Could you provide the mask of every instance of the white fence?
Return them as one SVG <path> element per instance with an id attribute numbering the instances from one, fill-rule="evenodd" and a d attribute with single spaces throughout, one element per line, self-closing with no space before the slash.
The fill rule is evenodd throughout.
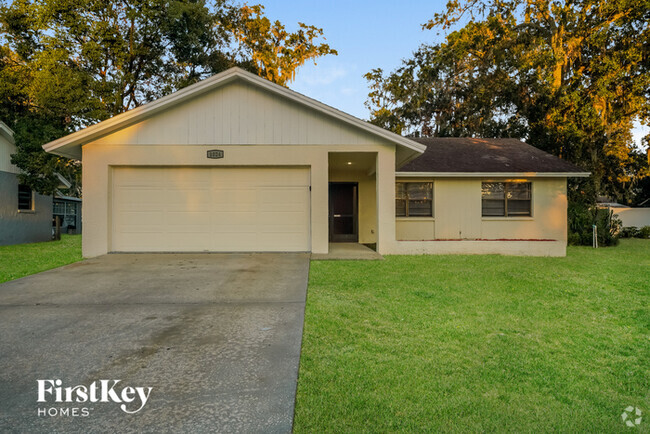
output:
<path id="1" fill-rule="evenodd" d="M 635 227 L 640 228 L 646 226 L 650 226 L 650 208 L 638 208 L 617 207 L 613 208 L 610 208 L 614 215 L 618 217 L 622 222 L 622 227 Z"/>

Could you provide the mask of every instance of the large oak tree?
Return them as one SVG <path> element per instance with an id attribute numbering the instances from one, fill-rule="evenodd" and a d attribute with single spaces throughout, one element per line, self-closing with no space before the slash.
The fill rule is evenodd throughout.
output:
<path id="1" fill-rule="evenodd" d="M 575 163 L 594 174 L 589 182 L 574 186 L 574 193 L 592 201 L 596 194 L 608 194 L 624 201 L 633 201 L 639 179 L 649 174 L 645 150 L 636 148 L 631 136 L 634 122 L 650 124 L 650 0 L 451 0 L 443 11 L 424 24 L 425 28 L 448 32 L 443 43 L 422 46 L 396 70 L 387 74 L 378 68 L 367 74 L 371 89 L 367 103 L 374 123 L 407 135 L 442 136 L 519 137 L 531 144 Z"/>
<path id="2" fill-rule="evenodd" d="M 14 129 L 18 151 L 12 159 L 22 170 L 21 180 L 42 194 L 52 194 L 59 185 L 55 173 L 61 173 L 73 180 L 78 180 L 79 163 L 43 153 L 41 146 L 47 142 L 155 99 L 236 65 L 283 85 L 294 78 L 297 69 L 307 61 L 337 52 L 321 41 L 323 30 L 299 22 L 296 32 L 290 32 L 278 21 L 272 22 L 265 16 L 262 6 L 240 6 L 228 0 L 215 0 L 211 3 L 205 0 L 15 0 L 0 7 L 0 119 Z"/>

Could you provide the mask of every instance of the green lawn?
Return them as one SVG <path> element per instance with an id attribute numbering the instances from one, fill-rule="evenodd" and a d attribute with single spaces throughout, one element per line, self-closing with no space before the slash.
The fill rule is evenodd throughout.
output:
<path id="1" fill-rule="evenodd" d="M 570 246 L 567 258 L 538 258 L 491 256 L 388 256 L 385 261 L 313 261 L 311 267 L 295 419 L 295 432 L 450 432 L 553 432 L 650 432 L 650 240 L 623 240 L 618 247 L 597 249 Z M 620 414 L 630 404 L 643 410 L 643 421 L 636 429 L 626 428 Z"/>
<path id="2" fill-rule="evenodd" d="M 26 276 L 81 260 L 81 235 L 62 235 L 61 241 L 55 241 L 27 244 L 4 246 L 0 246 L 0 283 Z"/>

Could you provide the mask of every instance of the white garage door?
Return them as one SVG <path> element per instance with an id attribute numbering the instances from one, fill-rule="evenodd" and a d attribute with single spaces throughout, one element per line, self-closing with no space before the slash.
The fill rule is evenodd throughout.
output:
<path id="1" fill-rule="evenodd" d="M 125 167 L 113 169 L 112 206 L 112 240 L 111 251 L 119 252 L 202 251 L 310 251 L 310 217 L 309 168 L 183 168 L 179 167 L 159 168 Z"/>

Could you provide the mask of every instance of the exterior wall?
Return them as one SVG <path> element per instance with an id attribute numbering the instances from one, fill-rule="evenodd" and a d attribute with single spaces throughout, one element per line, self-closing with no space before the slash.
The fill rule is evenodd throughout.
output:
<path id="1" fill-rule="evenodd" d="M 348 146 L 332 146 L 214 145 L 203 146 L 191 145 L 166 146 L 154 145 L 120 145 L 90 144 L 83 147 L 83 172 L 84 200 L 82 206 L 83 232 L 83 256 L 90 257 L 101 255 L 111 251 L 110 241 L 111 215 L 110 203 L 112 199 L 110 190 L 112 169 L 116 166 L 223 166 L 227 167 L 248 166 L 306 166 L 310 168 L 311 184 L 311 250 L 315 253 L 327 253 L 329 232 L 328 187 L 329 178 L 328 167 L 328 152 L 355 151 L 377 152 L 378 156 L 394 163 L 394 146 L 375 144 Z M 387 226 L 394 222 L 394 166 L 384 169 L 392 172 L 393 186 L 383 193 L 388 195 L 384 203 L 393 204 L 390 209 L 385 208 L 377 220 L 381 226 L 382 221 Z M 216 147 L 224 151 L 224 159 L 214 160 L 206 159 L 206 151 Z M 392 235 L 394 239 L 394 225 Z"/>
<path id="2" fill-rule="evenodd" d="M 640 228 L 646 226 L 650 226 L 650 208 L 630 208 L 624 207 L 622 208 L 618 207 L 616 208 L 610 208 L 611 211 L 621 219 L 623 227 L 635 227 Z"/>
<path id="3" fill-rule="evenodd" d="M 0 171 L 0 245 L 4 245 L 46 241 L 51 240 L 52 228 L 52 197 L 34 194 L 34 211 L 18 211 L 18 179 L 15 173 Z"/>
<path id="4" fill-rule="evenodd" d="M 377 209 L 375 176 L 362 171 L 340 170 L 329 170 L 329 182 L 358 182 L 358 205 L 359 243 L 371 244 L 377 242 L 377 238 L 376 234 L 377 228 Z"/>
<path id="5" fill-rule="evenodd" d="M 497 253 L 502 254 L 564 256 L 566 251 L 567 229 L 566 178 L 534 178 L 527 180 L 532 182 L 532 217 L 481 217 L 481 179 L 459 179 L 439 178 L 434 180 L 434 218 L 396 218 L 396 243 L 391 249 L 391 253 Z M 508 179 L 491 179 L 493 181 L 508 181 Z"/>
<path id="6" fill-rule="evenodd" d="M 550 256 L 561 257 L 566 255 L 566 242 L 558 241 L 479 241 L 466 240 L 462 241 L 405 241 L 397 242 L 391 249 L 390 254 L 463 254 L 467 255 L 474 254 L 493 254 L 523 256 Z"/>
<path id="7" fill-rule="evenodd" d="M 375 187 L 378 192 L 387 196 L 378 202 L 379 214 L 374 218 L 379 230 L 392 230 L 385 241 L 394 240 L 394 196 L 395 148 L 394 144 L 286 99 L 240 81 L 235 81 L 156 115 L 137 124 L 101 138 L 82 147 L 84 198 L 82 208 L 83 230 L 83 255 L 88 258 L 110 252 L 111 204 L 112 199 L 110 189 L 112 168 L 116 166 L 309 166 L 311 179 L 311 250 L 315 253 L 327 253 L 329 232 L 328 190 L 329 186 L 328 152 L 375 152 L 382 172 Z M 372 240 L 367 233 L 373 230 L 372 215 L 367 210 L 372 204 L 370 198 L 363 197 L 364 214 L 363 218 L 364 240 Z M 224 150 L 224 159 L 206 159 L 206 150 L 214 148 Z M 363 191 L 374 188 L 370 183 L 364 182 Z"/>

